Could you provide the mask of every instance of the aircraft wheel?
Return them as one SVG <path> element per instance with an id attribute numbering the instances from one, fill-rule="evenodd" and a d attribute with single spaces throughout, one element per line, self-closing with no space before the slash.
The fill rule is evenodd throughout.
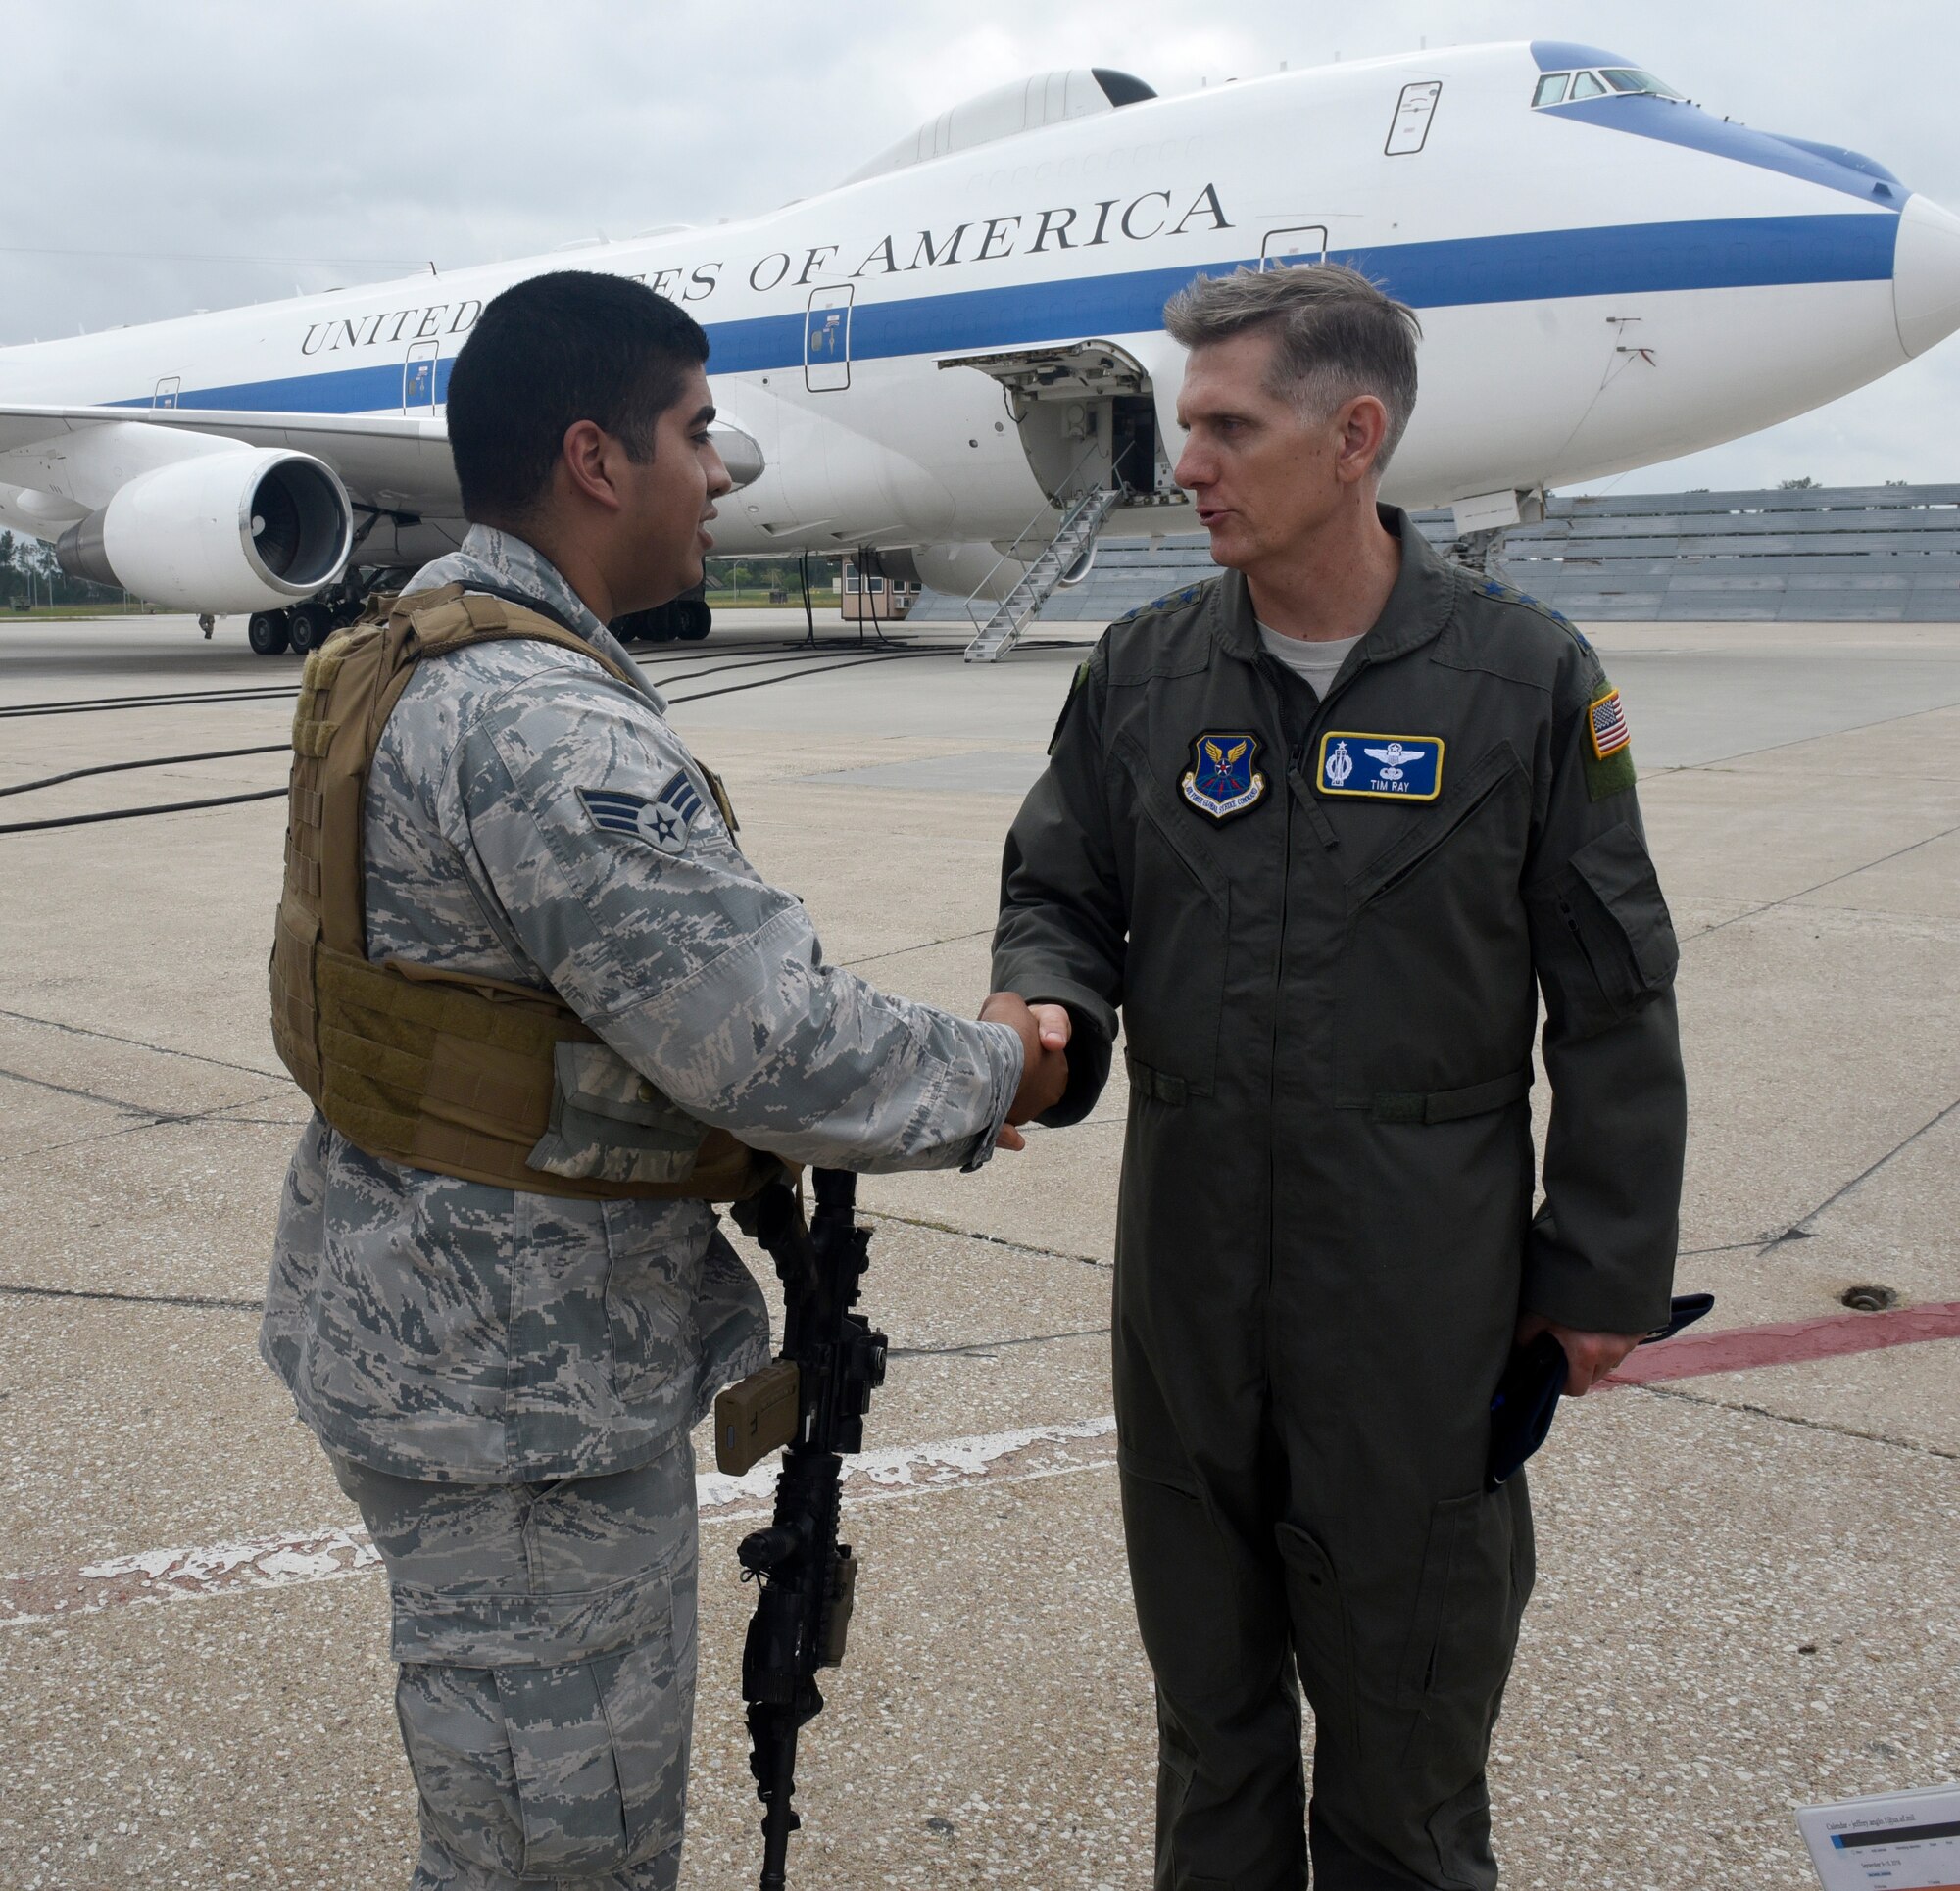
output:
<path id="1" fill-rule="evenodd" d="M 287 633 L 290 649 L 296 654 L 304 656 L 324 642 L 331 629 L 326 611 L 313 603 L 294 606 L 287 613 Z"/>
<path id="2" fill-rule="evenodd" d="M 657 644 L 670 641 L 674 634 L 669 606 L 659 606 L 631 613 L 614 620 L 610 627 L 622 643 L 629 645 L 638 643 Z"/>
<path id="3" fill-rule="evenodd" d="M 711 628 L 711 610 L 705 601 L 692 598 L 681 598 L 671 607 L 678 621 L 676 634 L 683 641 L 701 641 L 708 637 Z"/>
<path id="4" fill-rule="evenodd" d="M 254 653 L 263 656 L 276 655 L 288 650 L 290 641 L 285 611 L 262 611 L 250 615 L 247 633 L 249 646 Z"/>

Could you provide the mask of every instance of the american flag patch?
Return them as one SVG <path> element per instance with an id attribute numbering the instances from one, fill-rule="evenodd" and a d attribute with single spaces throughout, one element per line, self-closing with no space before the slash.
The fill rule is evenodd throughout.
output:
<path id="1" fill-rule="evenodd" d="M 1590 735 L 1594 757 L 1603 760 L 1629 746 L 1631 739 L 1619 692 L 1615 687 L 1590 704 L 1589 715 Z"/>

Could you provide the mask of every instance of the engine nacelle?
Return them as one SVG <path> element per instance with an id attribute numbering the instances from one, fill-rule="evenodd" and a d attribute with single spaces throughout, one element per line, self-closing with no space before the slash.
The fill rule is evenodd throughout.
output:
<path id="1" fill-rule="evenodd" d="M 766 468 L 766 459 L 760 444 L 750 432 L 726 418 L 718 418 L 708 427 L 710 440 L 715 447 L 732 483 L 731 490 L 739 491 L 753 484 Z"/>
<path id="2" fill-rule="evenodd" d="M 924 585 L 948 595 L 999 603 L 1006 598 L 1026 573 L 1028 565 L 1015 558 L 1005 557 L 991 544 L 956 543 L 914 547 L 912 557 L 918 577 Z"/>
<path id="3" fill-rule="evenodd" d="M 353 546 L 353 508 L 338 476 L 318 459 L 286 450 L 243 448 L 205 455 L 139 474 L 118 489 L 107 505 L 70 528 L 56 543 L 57 561 L 70 575 L 113 585 L 167 607 L 212 613 L 249 612 L 281 607 L 312 595 L 338 575 Z"/>

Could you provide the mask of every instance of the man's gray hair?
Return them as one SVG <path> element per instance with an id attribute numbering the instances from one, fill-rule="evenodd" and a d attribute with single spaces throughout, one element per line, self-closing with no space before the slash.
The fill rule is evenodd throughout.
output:
<path id="1" fill-rule="evenodd" d="M 1415 313 L 1349 267 L 1329 263 L 1255 270 L 1244 268 L 1219 279 L 1200 275 L 1171 298 L 1164 311 L 1165 330 L 1187 350 L 1218 342 L 1251 329 L 1271 328 L 1276 341 L 1268 385 L 1274 394 L 1293 403 L 1303 416 L 1319 421 L 1356 394 L 1374 395 L 1387 410 L 1388 426 L 1374 469 L 1385 469 L 1406 427 L 1417 394 L 1416 345 L 1422 334 Z"/>

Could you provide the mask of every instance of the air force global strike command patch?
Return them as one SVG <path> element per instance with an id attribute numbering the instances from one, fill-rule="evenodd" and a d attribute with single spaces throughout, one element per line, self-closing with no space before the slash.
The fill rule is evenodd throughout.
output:
<path id="1" fill-rule="evenodd" d="M 621 791 L 579 789 L 577 795 L 598 827 L 607 832 L 643 842 L 663 855 L 676 856 L 685 850 L 693 821 L 704 805 L 701 797 L 683 771 L 676 771 L 654 799 Z"/>
<path id="2" fill-rule="evenodd" d="M 1202 733 L 1193 740 L 1193 766 L 1181 777 L 1181 792 L 1190 804 L 1220 823 L 1251 809 L 1265 797 L 1267 783 L 1265 775 L 1254 768 L 1260 746 L 1259 738 L 1247 732 Z"/>
<path id="3" fill-rule="evenodd" d="M 1432 802 L 1440 797 L 1445 747 L 1443 737 L 1396 735 L 1332 730 L 1321 737 L 1316 781 L 1323 795 L 1372 799 L 1396 798 L 1414 802 Z"/>

